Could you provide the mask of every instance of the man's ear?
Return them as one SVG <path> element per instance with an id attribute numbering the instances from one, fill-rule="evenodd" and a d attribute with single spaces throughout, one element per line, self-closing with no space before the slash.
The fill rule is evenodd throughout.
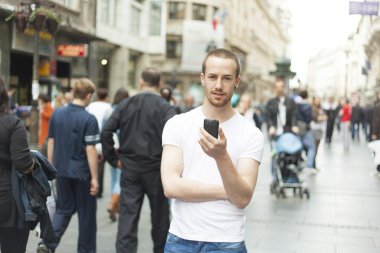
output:
<path id="1" fill-rule="evenodd" d="M 202 86 L 206 85 L 204 83 L 204 81 L 205 77 L 203 73 L 201 73 L 200 76 L 200 78 Z"/>
<path id="2" fill-rule="evenodd" d="M 241 78 L 240 77 L 239 75 L 236 79 L 236 83 L 234 89 L 236 90 L 238 87 L 240 83 Z"/>

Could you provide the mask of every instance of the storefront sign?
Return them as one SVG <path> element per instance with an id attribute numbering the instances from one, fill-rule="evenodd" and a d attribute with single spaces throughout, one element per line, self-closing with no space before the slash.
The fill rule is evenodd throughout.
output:
<path id="1" fill-rule="evenodd" d="M 379 10 L 379 2 L 356 2 L 350 1 L 349 6 L 349 14 L 351 15 L 356 14 L 363 15 L 378 16 Z"/>
<path id="2" fill-rule="evenodd" d="M 87 57 L 88 49 L 88 45 L 86 44 L 61 44 L 60 46 L 59 44 L 57 51 L 57 55 L 65 57 L 78 57 L 82 58 Z"/>

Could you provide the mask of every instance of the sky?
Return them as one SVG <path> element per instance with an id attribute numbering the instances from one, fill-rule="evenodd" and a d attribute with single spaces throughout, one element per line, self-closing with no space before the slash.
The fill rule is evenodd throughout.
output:
<path id="1" fill-rule="evenodd" d="M 349 0 L 283 0 L 287 1 L 292 13 L 292 28 L 290 32 L 292 43 L 290 55 L 292 60 L 292 70 L 297 72 L 297 76 L 302 82 L 306 82 L 307 70 L 307 65 L 309 58 L 317 54 L 320 50 L 328 48 L 335 48 L 344 44 L 350 34 L 356 30 L 357 24 L 360 18 L 358 15 L 349 15 Z"/>

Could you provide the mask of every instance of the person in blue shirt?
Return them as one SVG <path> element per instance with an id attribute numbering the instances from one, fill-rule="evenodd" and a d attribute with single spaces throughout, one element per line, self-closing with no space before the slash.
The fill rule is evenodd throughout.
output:
<path id="1" fill-rule="evenodd" d="M 96 196 L 99 186 L 98 181 L 97 164 L 98 164 L 95 146 L 100 140 L 98 125 L 95 116 L 87 112 L 85 108 L 90 102 L 95 89 L 95 86 L 90 79 L 82 78 L 76 81 L 73 86 L 73 91 L 74 101 L 67 106 L 57 109 L 53 114 L 49 125 L 48 144 L 48 160 L 54 164 L 58 171 L 56 182 L 58 198 L 56 204 L 56 212 L 53 218 L 53 227 L 58 243 L 50 244 L 41 241 L 37 249 L 37 253 L 53 252 L 57 247 L 60 240 L 68 226 L 72 215 L 77 211 L 79 223 L 79 233 L 77 251 L 81 253 L 91 253 L 96 252 Z"/>

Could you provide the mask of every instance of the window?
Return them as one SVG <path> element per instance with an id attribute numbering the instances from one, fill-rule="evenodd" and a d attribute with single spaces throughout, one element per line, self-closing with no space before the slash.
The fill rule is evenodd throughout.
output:
<path id="1" fill-rule="evenodd" d="M 166 47 L 166 54 L 167 58 L 176 59 L 180 58 L 181 57 L 182 49 L 182 42 L 181 42 L 177 40 L 167 40 Z"/>
<path id="2" fill-rule="evenodd" d="M 116 0 L 101 0 L 100 3 L 99 7 L 100 13 L 100 21 L 105 24 L 112 25 L 114 24 L 114 19 L 115 13 L 114 14 L 115 5 L 114 7 L 115 2 L 114 1 Z"/>
<path id="3" fill-rule="evenodd" d="M 63 6 L 73 9 L 78 10 L 80 9 L 80 0 L 52 0 L 52 1 L 62 5 Z"/>
<path id="4" fill-rule="evenodd" d="M 139 35 L 140 33 L 140 25 L 141 9 L 133 5 L 132 4 L 131 9 L 130 32 L 135 35 Z"/>
<path id="5" fill-rule="evenodd" d="M 185 3 L 173 2 L 169 2 L 169 19 L 184 19 L 185 17 Z"/>
<path id="6" fill-rule="evenodd" d="M 206 19 L 207 6 L 205 5 L 197 4 L 193 4 L 193 20 L 196 20 L 205 21 Z"/>
<path id="7" fill-rule="evenodd" d="M 152 1 L 151 4 L 150 23 L 150 35 L 161 35 L 161 18 L 162 4 L 163 3 L 159 2 Z"/>

